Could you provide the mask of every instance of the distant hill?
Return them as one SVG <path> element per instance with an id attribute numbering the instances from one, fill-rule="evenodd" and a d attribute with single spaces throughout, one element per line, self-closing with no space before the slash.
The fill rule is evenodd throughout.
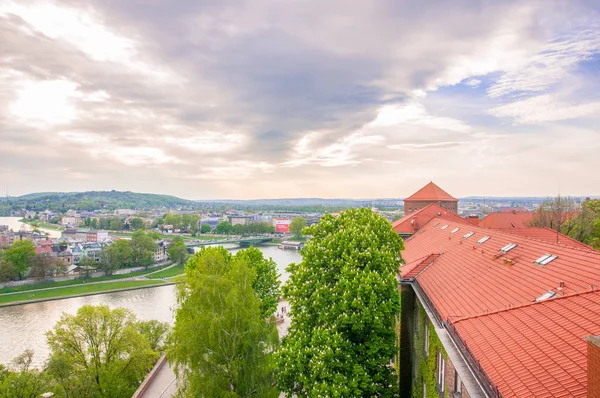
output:
<path id="1" fill-rule="evenodd" d="M 35 193 L 9 198 L 0 204 L 0 215 L 7 215 L 14 211 L 24 209 L 36 211 L 42 211 L 47 209 L 60 213 L 70 209 L 83 210 L 98 210 L 105 209 L 112 210 L 120 208 L 137 209 L 143 210 L 148 209 L 196 208 L 200 205 L 196 202 L 168 195 L 164 195 L 117 191 L 97 191 L 66 193 L 57 192 Z"/>

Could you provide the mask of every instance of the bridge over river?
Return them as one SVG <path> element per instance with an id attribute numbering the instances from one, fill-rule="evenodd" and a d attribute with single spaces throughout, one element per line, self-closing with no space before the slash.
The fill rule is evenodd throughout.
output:
<path id="1" fill-rule="evenodd" d="M 186 242 L 186 247 L 191 248 L 196 247 L 213 245 L 232 244 L 238 244 L 242 247 L 248 247 L 252 245 L 260 244 L 272 241 L 274 239 L 271 237 L 243 237 L 239 238 L 235 238 L 220 240 L 191 240 Z"/>

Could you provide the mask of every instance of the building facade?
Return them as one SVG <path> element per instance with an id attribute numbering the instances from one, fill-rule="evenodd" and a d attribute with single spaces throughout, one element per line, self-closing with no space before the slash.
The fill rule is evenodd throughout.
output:
<path id="1" fill-rule="evenodd" d="M 432 182 L 431 182 L 412 195 L 404 199 L 404 215 L 409 215 L 427 206 L 434 204 L 450 212 L 457 213 L 458 209 L 458 200 L 450 195 L 438 186 Z"/>

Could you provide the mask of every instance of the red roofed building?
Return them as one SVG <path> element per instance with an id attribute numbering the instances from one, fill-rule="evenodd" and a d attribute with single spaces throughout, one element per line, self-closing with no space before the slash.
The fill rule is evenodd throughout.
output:
<path id="1" fill-rule="evenodd" d="M 496 230 L 500 231 L 531 238 L 553 243 L 556 243 L 568 246 L 577 247 L 589 250 L 595 250 L 595 249 L 585 244 L 556 231 L 550 228 L 541 228 L 534 227 L 530 228 L 508 228 L 504 229 L 500 228 Z"/>
<path id="2" fill-rule="evenodd" d="M 430 182 L 412 195 L 404 199 L 404 214 L 409 215 L 431 204 L 435 204 L 448 211 L 457 213 L 457 208 L 458 200 L 450 195 L 442 189 L 432 182 Z"/>
<path id="3" fill-rule="evenodd" d="M 530 222 L 533 221 L 535 213 L 533 212 L 518 212 L 515 211 L 511 212 L 497 212 L 488 214 L 487 216 L 479 220 L 479 226 L 486 228 L 497 229 L 520 228 L 527 228 L 530 226 Z"/>
<path id="4" fill-rule="evenodd" d="M 585 337 L 600 335 L 600 273 L 600 252 L 584 247 L 576 247 L 447 220 L 437 216 L 421 227 L 418 233 L 405 240 L 404 264 L 400 269 L 402 304 L 400 340 L 401 349 L 400 366 L 401 396 L 445 395 L 455 397 L 551 397 L 560 396 L 587 397 L 588 369 L 600 369 L 600 363 L 588 365 L 587 349 Z"/>

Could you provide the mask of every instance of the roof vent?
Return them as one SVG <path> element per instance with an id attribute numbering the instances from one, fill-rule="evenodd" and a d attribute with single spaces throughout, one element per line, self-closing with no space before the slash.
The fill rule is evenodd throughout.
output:
<path id="1" fill-rule="evenodd" d="M 447 229 L 446 228 L 449 226 L 447 224 L 443 226 L 442 225 L 441 230 Z"/>
<path id="2" fill-rule="evenodd" d="M 499 250 L 502 251 L 500 252 L 506 253 L 508 252 L 517 246 L 517 244 L 511 243 L 510 243 Z"/>
<path id="3" fill-rule="evenodd" d="M 473 235 L 474 235 L 474 232 L 470 232 L 466 234 L 462 237 L 466 239 L 467 239 Z"/>
<path id="4" fill-rule="evenodd" d="M 458 227 L 454 229 L 450 232 L 452 234 L 456 233 L 459 229 Z"/>
<path id="5" fill-rule="evenodd" d="M 483 237 L 479 240 L 476 242 L 479 244 L 481 244 L 485 242 L 491 238 L 489 236 L 485 236 Z"/>
<path id="6" fill-rule="evenodd" d="M 440 223 L 441 222 L 436 222 L 433 226 L 433 227 L 437 227 Z"/>
<path id="7" fill-rule="evenodd" d="M 544 255 L 535 260 L 534 263 L 544 266 L 556 259 L 559 256 L 555 255 L 549 254 L 544 254 Z"/>
<path id="8" fill-rule="evenodd" d="M 546 300 L 558 296 L 558 293 L 557 293 L 553 291 L 547 291 L 547 292 L 543 294 L 539 297 L 534 300 L 534 302 L 537 302 Z"/>

